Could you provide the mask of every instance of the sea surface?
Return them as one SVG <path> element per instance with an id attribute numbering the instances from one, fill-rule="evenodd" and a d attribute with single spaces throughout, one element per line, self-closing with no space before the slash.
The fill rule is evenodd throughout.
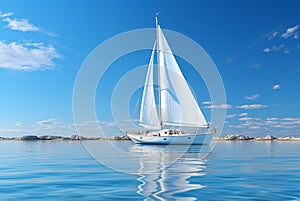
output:
<path id="1" fill-rule="evenodd" d="M 57 141 L 0 141 L 0 201 L 26 200 L 73 200 L 168 200 L 267 200 L 300 200 L 300 142 L 218 142 L 215 148 L 204 158 L 200 153 L 210 149 L 196 145 L 190 147 L 186 146 L 166 146 L 136 145 L 129 141 L 92 141 L 88 142 L 72 141 Z"/>

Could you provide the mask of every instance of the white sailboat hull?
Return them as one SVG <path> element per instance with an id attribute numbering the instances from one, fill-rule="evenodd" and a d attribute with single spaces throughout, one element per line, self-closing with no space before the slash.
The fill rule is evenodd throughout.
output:
<path id="1" fill-rule="evenodd" d="M 196 145 L 209 144 L 213 136 L 212 134 L 188 134 L 169 136 L 149 136 L 141 134 L 127 134 L 128 136 L 134 143 L 139 144 L 157 144 L 166 145 L 170 144 L 183 145 Z"/>

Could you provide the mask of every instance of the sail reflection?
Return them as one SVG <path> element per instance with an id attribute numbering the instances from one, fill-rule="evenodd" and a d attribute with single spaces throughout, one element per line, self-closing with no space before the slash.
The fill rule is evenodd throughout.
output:
<path id="1" fill-rule="evenodd" d="M 130 151 L 139 156 L 139 161 L 140 167 L 138 172 L 139 176 L 138 180 L 139 182 L 137 193 L 145 197 L 145 199 L 163 200 L 178 199 L 180 195 L 180 200 L 196 200 L 196 197 L 189 195 L 184 197 L 183 193 L 193 190 L 204 188 L 204 185 L 192 183 L 188 180 L 192 177 L 197 177 L 205 175 L 204 169 L 205 165 L 204 161 L 200 159 L 199 154 L 203 146 L 193 146 L 189 147 L 183 146 L 165 146 L 143 145 L 134 145 Z"/>

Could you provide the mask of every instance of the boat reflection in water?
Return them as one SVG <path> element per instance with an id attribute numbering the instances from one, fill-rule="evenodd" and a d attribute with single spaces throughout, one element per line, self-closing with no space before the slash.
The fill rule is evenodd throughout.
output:
<path id="1" fill-rule="evenodd" d="M 200 158 L 199 152 L 203 153 L 203 146 L 186 146 L 178 145 L 166 146 L 156 145 L 158 146 L 150 145 L 134 145 L 130 151 L 139 156 L 139 160 L 140 168 L 138 172 L 140 176 L 137 180 L 141 183 L 138 186 L 137 193 L 145 197 L 145 199 L 164 200 L 176 199 L 185 200 L 196 200 L 196 197 L 187 193 L 189 191 L 203 188 L 205 186 L 201 184 L 192 183 L 188 180 L 192 177 L 197 177 L 205 175 L 204 169 L 205 167 L 205 162 Z"/>

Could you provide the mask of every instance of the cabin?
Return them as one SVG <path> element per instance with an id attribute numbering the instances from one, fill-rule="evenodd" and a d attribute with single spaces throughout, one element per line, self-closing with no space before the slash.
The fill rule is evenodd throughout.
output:
<path id="1" fill-rule="evenodd" d="M 184 132 L 178 129 L 164 129 L 158 132 L 158 136 L 164 136 L 177 135 L 184 134 Z"/>

